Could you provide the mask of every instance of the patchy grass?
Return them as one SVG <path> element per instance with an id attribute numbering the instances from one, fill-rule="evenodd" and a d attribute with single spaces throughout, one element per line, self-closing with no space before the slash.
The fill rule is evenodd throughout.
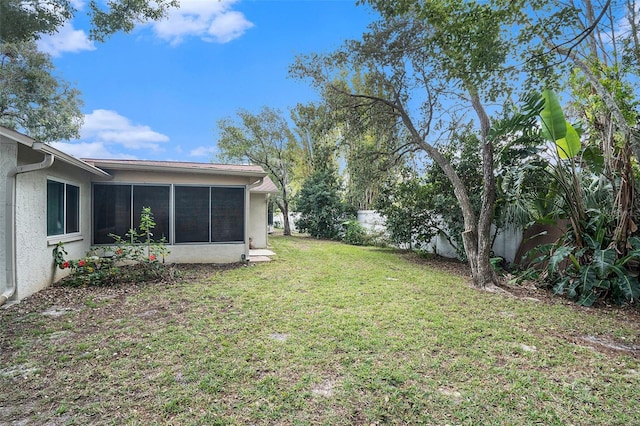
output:
<path id="1" fill-rule="evenodd" d="M 188 269 L 181 284 L 159 284 L 114 288 L 50 288 L 21 303 L 0 311 L 0 424 L 204 424 L 435 424 L 575 424 L 640 424 L 637 402 L 640 397 L 640 326 L 635 311 L 585 309 L 564 303 L 481 292 L 471 289 L 459 266 L 424 260 L 383 249 L 357 247 L 296 237 L 271 239 L 277 260 L 269 263 L 231 268 L 204 267 Z"/>

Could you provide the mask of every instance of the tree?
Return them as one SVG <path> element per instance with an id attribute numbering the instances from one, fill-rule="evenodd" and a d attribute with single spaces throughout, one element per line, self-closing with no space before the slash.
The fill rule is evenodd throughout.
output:
<path id="1" fill-rule="evenodd" d="M 79 129 L 82 123 L 83 116 L 80 110 L 82 103 L 79 97 L 79 91 L 63 80 L 52 75 L 54 67 L 48 54 L 38 52 L 34 41 L 11 43 L 0 43 L 0 125 L 22 131 L 37 140 L 44 142 L 49 142 L 79 137 Z"/>
<path id="2" fill-rule="evenodd" d="M 631 157 L 635 155 L 636 161 L 640 160 L 640 136 L 636 128 L 637 116 L 637 94 L 633 93 L 632 86 L 625 81 L 625 73 L 638 69 L 632 65 L 637 64 L 637 13 L 635 2 L 625 1 L 626 17 L 631 31 L 623 37 L 619 37 L 616 10 L 618 5 L 608 0 L 597 10 L 591 0 L 584 0 L 560 9 L 561 2 L 551 2 L 557 8 L 550 8 L 553 12 L 535 19 L 524 14 L 522 22 L 526 23 L 527 32 L 538 38 L 542 44 L 561 61 L 565 61 L 574 66 L 570 85 L 577 100 L 573 103 L 574 109 L 582 118 L 586 126 L 586 140 L 604 153 L 605 173 L 615 193 L 615 202 L 611 210 L 614 220 L 611 226 L 618 252 L 625 254 L 629 246 L 627 238 L 638 229 L 633 219 L 635 199 L 634 177 Z"/>
<path id="3" fill-rule="evenodd" d="M 301 189 L 296 198 L 296 204 L 300 217 L 296 222 L 297 228 L 302 232 L 307 232 L 314 238 L 337 239 L 342 228 L 342 223 L 345 219 L 344 215 L 345 209 L 340 196 L 340 185 L 336 169 L 331 162 L 327 162 L 326 166 L 316 169 L 304 182 Z"/>
<path id="4" fill-rule="evenodd" d="M 397 117 L 382 112 L 360 117 L 356 121 L 349 116 L 349 112 L 343 110 L 334 112 L 335 119 L 339 126 L 343 135 L 341 139 L 340 152 L 344 158 L 345 197 L 347 202 L 358 209 L 371 209 L 379 197 L 384 182 L 397 176 L 406 164 L 408 155 L 413 156 L 415 149 L 412 145 L 406 143 L 406 132 L 402 132 L 402 128 L 396 125 Z M 369 92 L 383 89 L 379 87 L 375 88 L 366 86 L 375 82 L 361 70 L 355 70 L 351 79 L 351 85 L 356 92 Z"/>
<path id="5" fill-rule="evenodd" d="M 0 5 L 0 42 L 17 42 L 34 40 L 39 38 L 40 34 L 52 34 L 57 32 L 64 24 L 72 19 L 78 12 L 72 0 L 1 0 Z M 106 2 L 91 0 L 88 5 L 92 27 L 90 31 L 90 38 L 102 42 L 106 37 L 119 31 L 130 32 L 137 23 L 159 20 L 164 17 L 170 8 L 179 6 L 179 0 L 110 0 Z"/>
<path id="6" fill-rule="evenodd" d="M 370 2 L 387 17 L 384 21 L 373 25 L 361 42 L 353 41 L 332 55 L 301 57 L 291 70 L 299 77 L 309 77 L 335 107 L 351 109 L 357 115 L 366 115 L 373 110 L 397 117 L 395 122 L 404 125 L 411 145 L 423 151 L 437 163 L 451 182 L 464 219 L 463 243 L 475 285 L 482 288 L 493 288 L 497 281 L 490 262 L 491 244 L 491 226 L 496 196 L 493 155 L 493 142 L 500 134 L 490 133 L 491 123 L 482 100 L 492 101 L 510 94 L 508 83 L 513 72 L 506 64 L 508 55 L 514 48 L 514 43 L 502 38 L 505 28 L 513 24 L 515 11 L 519 10 L 520 2 L 492 1 L 483 3 L 442 0 L 426 2 Z M 476 114 L 483 181 L 479 213 L 475 211 L 468 190 L 459 175 L 436 145 L 439 139 L 430 132 L 443 128 L 437 118 L 452 112 L 451 101 L 459 103 L 462 98 Z M 364 69 L 371 80 L 366 92 L 358 92 L 344 79 L 336 84 L 337 76 L 347 68 Z M 453 94 L 444 106 L 444 99 L 448 93 Z M 454 127 L 458 117 L 450 117 Z"/>
<path id="7" fill-rule="evenodd" d="M 291 112 L 291 118 L 295 125 L 294 131 L 297 135 L 302 154 L 296 160 L 296 175 L 298 183 L 303 181 L 317 170 L 326 166 L 326 161 L 332 161 L 336 145 L 341 137 L 341 127 L 325 104 L 308 103 L 310 104 L 298 104 Z"/>
<path id="8" fill-rule="evenodd" d="M 291 201 L 291 185 L 293 168 L 296 160 L 300 155 L 300 148 L 286 121 L 278 111 L 268 107 L 264 107 L 259 114 L 252 114 L 245 110 L 241 110 L 236 113 L 241 122 L 236 122 L 231 119 L 223 119 L 218 121 L 220 136 L 217 144 L 220 151 L 220 157 L 223 161 L 250 162 L 263 167 L 281 192 L 274 202 L 282 212 L 284 219 L 284 235 L 291 235 L 291 231 L 289 219 L 289 205 Z"/>

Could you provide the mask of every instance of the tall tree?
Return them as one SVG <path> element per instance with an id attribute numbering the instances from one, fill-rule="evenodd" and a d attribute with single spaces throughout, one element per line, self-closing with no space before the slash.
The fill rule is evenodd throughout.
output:
<path id="1" fill-rule="evenodd" d="M 220 136 L 217 144 L 220 151 L 220 157 L 223 161 L 250 162 L 263 167 L 281 192 L 274 201 L 284 216 L 284 235 L 291 235 L 291 229 L 289 219 L 289 207 L 292 195 L 291 184 L 294 164 L 300 155 L 300 148 L 287 122 L 279 111 L 265 106 L 257 115 L 244 110 L 237 111 L 238 121 L 227 118 L 218 121 Z"/>
<path id="2" fill-rule="evenodd" d="M 0 5 L 0 42 L 18 42 L 38 39 L 41 34 L 52 34 L 75 16 L 78 11 L 74 6 L 77 2 L 70 0 L 1 0 Z M 110 0 L 106 2 L 90 0 L 88 4 L 89 8 L 88 14 L 91 20 L 92 26 L 90 36 L 93 40 L 103 41 L 106 37 L 119 31 L 129 32 L 133 29 L 136 23 L 158 20 L 164 17 L 170 8 L 179 6 L 179 0 Z"/>
<path id="3" fill-rule="evenodd" d="M 405 127 L 412 145 L 422 150 L 438 164 L 451 182 L 462 212 L 464 222 L 463 243 L 475 285 L 484 288 L 493 288 L 497 282 L 490 263 L 491 243 L 491 226 L 496 195 L 493 158 L 493 139 L 498 135 L 490 134 L 491 122 L 484 106 L 484 101 L 495 101 L 508 95 L 511 69 L 507 67 L 508 54 L 514 49 L 513 42 L 502 38 L 505 28 L 513 24 L 514 14 L 521 3 L 496 0 L 479 3 L 470 1 L 444 0 L 425 2 L 386 2 L 381 0 L 370 2 L 386 16 L 385 20 L 372 26 L 361 42 L 350 42 L 341 50 L 330 56 L 314 55 L 299 59 L 292 69 L 295 75 L 310 78 L 338 108 L 349 108 L 363 115 L 375 109 L 380 113 L 393 116 Z M 443 128 L 436 120 L 452 111 L 452 105 L 460 105 L 461 100 L 475 112 L 482 163 L 483 184 L 480 210 L 476 211 L 464 183 L 449 161 L 437 147 L 438 137 L 431 132 Z M 372 81 L 367 92 L 358 92 L 343 79 L 342 84 L 335 84 L 335 77 L 348 67 L 364 69 Z M 444 97 L 451 93 L 453 97 L 444 102 Z"/>
<path id="4" fill-rule="evenodd" d="M 82 123 L 83 116 L 80 110 L 82 104 L 79 98 L 79 91 L 60 78 L 53 75 L 54 68 L 49 55 L 39 52 L 34 41 L 11 43 L 0 43 L 0 125 L 21 131 L 42 142 L 49 142 L 79 137 L 79 129 Z"/>

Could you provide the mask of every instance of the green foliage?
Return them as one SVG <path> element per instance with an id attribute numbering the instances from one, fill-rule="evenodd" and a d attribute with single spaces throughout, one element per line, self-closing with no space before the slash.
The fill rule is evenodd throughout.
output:
<path id="1" fill-rule="evenodd" d="M 399 181 L 388 181 L 382 190 L 375 207 L 385 218 L 390 240 L 395 244 L 412 248 L 418 248 L 426 244 L 436 235 L 444 236 L 456 250 L 461 259 L 465 258 L 461 235 L 464 229 L 464 219 L 452 183 L 437 164 L 431 163 L 426 168 L 424 176 L 420 178 L 406 171 Z M 477 136 L 467 128 L 461 128 L 452 136 L 449 144 L 440 149 L 461 179 L 467 189 L 476 212 L 479 210 L 482 181 L 481 170 L 477 167 L 480 162 L 478 147 L 479 143 Z"/>
<path id="2" fill-rule="evenodd" d="M 368 245 L 372 242 L 372 238 L 368 234 L 365 228 L 356 220 L 350 220 L 343 223 L 344 230 L 342 237 L 342 241 L 348 244 L 355 245 L 362 245 L 360 246 Z"/>
<path id="3" fill-rule="evenodd" d="M 579 152 L 581 148 L 581 142 L 578 134 L 571 124 L 566 121 L 564 114 L 558 100 L 553 91 L 547 89 L 543 91 L 542 96 L 544 100 L 544 107 L 540 113 L 542 124 L 542 135 L 550 141 L 556 144 L 557 152 L 560 159 L 567 159 L 575 157 Z"/>
<path id="4" fill-rule="evenodd" d="M 220 151 L 219 158 L 224 161 L 243 163 L 249 162 L 263 167 L 280 192 L 274 201 L 283 214 L 285 235 L 290 234 L 289 219 L 289 204 L 292 198 L 292 182 L 294 166 L 301 155 L 300 148 L 288 123 L 279 110 L 265 107 L 257 115 L 245 110 L 239 110 L 237 114 L 239 121 L 226 118 L 218 121 L 220 136 L 217 145 Z"/>
<path id="5" fill-rule="evenodd" d="M 69 21 L 77 14 L 78 10 L 74 7 L 78 2 L 70 0 L 1 0 L 0 5 L 0 42 L 12 42 L 31 41 L 39 38 L 41 34 L 52 34 L 57 32 L 65 23 Z M 179 6 L 179 0 L 111 0 L 107 2 L 92 0 L 88 2 L 89 8 L 88 14 L 91 20 L 90 39 L 102 41 L 107 37 L 119 31 L 131 32 L 137 23 L 142 23 L 162 19 L 170 8 Z"/>
<path id="6" fill-rule="evenodd" d="M 112 284 L 120 271 L 116 265 L 114 259 L 109 257 L 103 257 L 96 255 L 93 249 L 84 257 L 80 259 L 65 260 L 65 256 L 68 254 L 64 248 L 64 244 L 60 242 L 54 247 L 53 251 L 54 263 L 61 269 L 70 269 L 71 273 L 69 277 L 64 280 L 65 284 L 72 286 L 84 286 L 107 285 Z"/>
<path id="7" fill-rule="evenodd" d="M 0 43 L 5 42 L 19 42 L 32 40 L 38 38 L 42 34 L 52 34 L 68 20 L 73 16 L 74 10 L 69 0 L 44 1 L 40 0 L 2 0 L 0 3 Z M 52 7 L 54 3 L 56 7 Z"/>
<path id="8" fill-rule="evenodd" d="M 438 214 L 434 212 L 431 195 L 433 195 L 431 189 L 424 179 L 408 176 L 399 182 L 388 182 L 382 189 L 375 207 L 380 214 L 385 217 L 385 226 L 391 242 L 399 246 L 405 246 L 409 248 L 420 247 L 428 243 L 438 232 L 442 224 L 438 218 Z"/>
<path id="9" fill-rule="evenodd" d="M 345 218 L 346 207 L 340 198 L 340 186 L 336 171 L 330 167 L 316 171 L 304 181 L 301 189 L 296 198 L 297 211 L 301 214 L 295 225 L 300 232 L 307 232 L 314 238 L 337 239 L 341 232 L 341 228 Z"/>
<path id="10" fill-rule="evenodd" d="M 126 239 L 116 235 L 111 235 L 115 241 L 115 246 L 107 248 L 99 247 L 92 248 L 83 259 L 64 260 L 67 253 L 62 242 L 58 243 L 53 250 L 54 264 L 61 269 L 71 269 L 71 275 L 64 280 L 66 284 L 73 286 L 111 285 L 120 282 L 136 282 L 160 280 L 172 273 L 165 268 L 164 261 L 165 257 L 169 252 L 165 244 L 164 238 L 158 241 L 154 241 L 152 231 L 155 226 L 153 215 L 149 207 L 143 207 L 140 219 L 140 231 L 132 228 L 126 235 Z"/>
<path id="11" fill-rule="evenodd" d="M 34 41 L 11 43 L 0 43 L 0 125 L 23 132 L 39 141 L 50 142 L 79 137 L 79 129 L 82 123 L 83 116 L 80 109 L 82 105 L 78 90 L 71 85 L 53 74 L 54 67 L 48 54 L 39 52 Z"/>
<path id="12" fill-rule="evenodd" d="M 590 306 L 600 299 L 609 299 L 619 304 L 637 302 L 640 296 L 640 283 L 636 275 L 631 273 L 629 269 L 629 262 L 640 260 L 640 238 L 634 237 L 628 239 L 632 249 L 626 256 L 620 257 L 612 245 L 608 245 L 603 233 L 593 228 L 597 237 L 593 238 L 594 231 L 585 238 L 588 243 L 587 247 L 581 249 L 571 244 L 565 239 L 561 239 L 558 243 L 539 247 L 538 250 L 541 254 L 536 260 L 537 265 L 546 264 L 546 268 L 540 276 L 552 284 L 554 293 L 566 296 L 584 306 Z M 593 220 L 602 222 L 602 218 L 597 212 L 593 212 Z"/>

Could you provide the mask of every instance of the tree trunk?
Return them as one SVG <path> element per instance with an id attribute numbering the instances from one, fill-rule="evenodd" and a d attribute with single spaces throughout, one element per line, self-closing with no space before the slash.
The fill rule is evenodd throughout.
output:
<path id="1" fill-rule="evenodd" d="M 474 276 L 474 283 L 477 287 L 484 288 L 496 287 L 497 279 L 490 261 L 492 244 L 491 231 L 491 227 L 493 219 L 496 197 L 496 188 L 494 172 L 493 143 L 488 138 L 490 127 L 490 120 L 481 102 L 478 93 L 472 87 L 469 91 L 471 98 L 472 105 L 480 121 L 481 134 L 483 181 L 482 203 L 477 228 L 477 272 Z"/>
<path id="2" fill-rule="evenodd" d="M 290 236 L 291 234 L 291 230 L 289 218 L 289 206 L 287 200 L 282 200 L 284 201 L 275 201 L 276 204 L 282 213 L 283 214 L 283 218 L 284 236 Z"/>
<path id="3" fill-rule="evenodd" d="M 497 282 L 490 260 L 491 239 L 490 230 L 496 194 L 495 189 L 495 179 L 493 175 L 493 146 L 486 138 L 489 128 L 488 118 L 476 95 L 480 110 L 484 115 L 478 113 L 481 119 L 482 139 L 483 174 L 484 178 L 483 205 L 481 212 L 480 221 L 477 220 L 470 197 L 464 184 L 446 157 L 437 149 L 422 138 L 407 113 L 397 104 L 396 108 L 405 125 L 409 130 L 414 140 L 436 163 L 443 171 L 454 187 L 454 193 L 462 211 L 465 230 L 462 234 L 463 244 L 470 268 L 474 285 L 479 288 L 494 288 Z"/>

